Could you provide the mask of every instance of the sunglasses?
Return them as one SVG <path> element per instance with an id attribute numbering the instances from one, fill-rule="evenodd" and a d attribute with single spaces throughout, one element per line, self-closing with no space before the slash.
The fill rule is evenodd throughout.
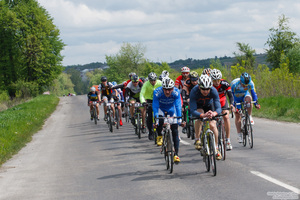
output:
<path id="1" fill-rule="evenodd" d="M 140 81 L 131 81 L 134 83 L 138 83 Z"/>
<path id="2" fill-rule="evenodd" d="M 164 90 L 171 91 L 173 90 L 173 88 L 167 89 L 164 88 Z"/>
<path id="3" fill-rule="evenodd" d="M 209 88 L 200 88 L 201 90 L 205 90 L 206 91 L 211 89 Z"/>
<path id="4" fill-rule="evenodd" d="M 186 75 L 190 74 L 188 73 L 190 72 L 184 72 L 181 74 Z"/>

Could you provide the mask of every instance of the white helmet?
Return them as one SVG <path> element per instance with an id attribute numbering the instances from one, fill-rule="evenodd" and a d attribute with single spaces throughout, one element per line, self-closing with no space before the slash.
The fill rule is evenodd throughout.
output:
<path id="1" fill-rule="evenodd" d="M 206 74 L 204 75 L 202 74 L 199 79 L 199 84 L 200 88 L 206 89 L 210 89 L 212 86 L 213 85 L 212 80 L 210 76 Z"/>
<path id="2" fill-rule="evenodd" d="M 93 92 L 97 91 L 96 90 L 96 88 L 95 87 L 91 87 L 90 91 Z"/>
<path id="3" fill-rule="evenodd" d="M 162 75 L 161 73 L 162 77 L 162 78 L 167 77 L 169 77 L 169 72 L 166 70 L 162 71 Z"/>
<path id="4" fill-rule="evenodd" d="M 213 69 L 212 71 L 211 69 L 211 74 L 210 75 L 213 80 L 217 80 L 222 78 L 222 74 L 221 71 L 217 69 Z"/>
<path id="5" fill-rule="evenodd" d="M 173 80 L 168 77 L 164 77 L 166 78 L 163 78 L 162 83 L 162 87 L 165 89 L 170 89 L 174 88 L 175 83 L 174 82 Z"/>
<path id="6" fill-rule="evenodd" d="M 151 81 L 155 81 L 157 79 L 157 75 L 153 72 L 150 72 L 148 76 L 148 79 Z"/>
<path id="7" fill-rule="evenodd" d="M 190 72 L 190 69 L 187 67 L 185 66 L 181 68 L 181 73 L 186 72 Z"/>

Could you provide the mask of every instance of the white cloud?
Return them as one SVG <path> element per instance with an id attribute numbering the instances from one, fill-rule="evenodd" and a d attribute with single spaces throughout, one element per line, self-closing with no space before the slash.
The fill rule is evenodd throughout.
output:
<path id="1" fill-rule="evenodd" d="M 178 59 L 192 58 L 196 59 L 209 58 L 216 56 L 232 56 L 232 52 L 236 50 L 236 42 L 247 43 L 259 53 L 262 53 L 269 35 L 269 28 L 276 26 L 279 15 L 284 14 L 290 18 L 290 28 L 299 35 L 300 27 L 298 22 L 300 10 L 300 3 L 292 0 L 226 0 L 222 1 L 216 0 L 204 0 L 200 1 L 190 0 L 126 0 L 87 0 L 38 0 L 48 11 L 61 32 L 61 38 L 68 45 L 62 53 L 65 54 L 64 65 L 89 63 L 98 61 L 105 62 L 105 55 L 116 54 L 123 42 L 135 43 L 140 42 L 147 47 L 146 57 L 154 61 L 174 61 Z"/>

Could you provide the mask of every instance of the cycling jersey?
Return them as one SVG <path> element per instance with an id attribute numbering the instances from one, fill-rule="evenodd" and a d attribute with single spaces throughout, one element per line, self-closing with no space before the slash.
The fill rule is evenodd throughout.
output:
<path id="1" fill-rule="evenodd" d="M 137 86 L 134 86 L 132 82 L 129 82 L 125 90 L 125 99 L 128 96 L 139 100 L 141 88 L 142 88 L 143 84 L 142 82 L 138 82 Z"/>
<path id="2" fill-rule="evenodd" d="M 221 81 L 218 87 L 213 86 L 217 89 L 217 92 L 218 90 L 221 105 L 222 109 L 224 107 L 227 99 L 226 98 L 226 94 L 227 94 L 229 98 L 230 104 L 233 104 L 234 102 L 234 100 L 232 94 L 230 85 L 226 80 L 222 79 L 221 80 Z"/>
<path id="3" fill-rule="evenodd" d="M 237 78 L 233 80 L 230 85 L 231 85 L 231 89 L 234 97 L 234 101 L 238 103 L 244 100 L 244 97 L 250 95 L 249 92 L 250 89 L 251 91 L 251 95 L 253 99 L 253 101 L 257 101 L 257 95 L 255 91 L 255 87 L 253 82 L 251 79 L 251 82 L 245 87 L 243 87 L 241 83 L 240 78 Z M 257 104 L 256 102 L 255 105 Z"/>
<path id="4" fill-rule="evenodd" d="M 184 85 L 185 81 L 184 79 L 183 81 L 183 77 L 181 74 L 180 77 L 179 75 L 175 81 L 175 86 L 178 86 L 179 89 L 182 89 Z"/>
<path id="5" fill-rule="evenodd" d="M 213 106 L 216 112 L 219 114 L 222 112 L 219 96 L 217 91 L 216 88 L 213 87 L 210 89 L 210 93 L 206 96 L 203 95 L 200 90 L 198 86 L 192 89 L 190 95 L 190 110 L 193 116 L 198 117 L 203 113 L 201 113 L 197 111 L 197 108 L 200 107 L 208 107 Z"/>
<path id="6" fill-rule="evenodd" d="M 168 115 L 172 116 L 176 116 L 181 117 L 181 107 L 182 109 L 181 102 L 181 97 L 179 89 L 175 87 L 174 88 L 170 96 L 171 97 L 166 97 L 165 95 L 162 87 L 160 87 L 155 90 L 154 91 L 153 96 L 153 100 L 152 105 L 154 116 L 157 117 L 160 115 L 159 111 L 160 109 L 163 113 L 161 113 L 162 115 L 166 111 Z M 178 122 L 181 122 L 181 120 L 178 120 Z"/>
<path id="7" fill-rule="evenodd" d="M 153 98 L 153 91 L 157 88 L 161 86 L 162 86 L 162 82 L 159 80 L 157 80 L 154 86 L 149 82 L 151 81 L 147 81 L 144 83 L 140 93 L 140 102 L 143 103 L 147 101 L 145 100 L 152 100 Z"/>
<path id="8" fill-rule="evenodd" d="M 101 83 L 98 87 L 99 91 L 101 91 L 101 97 L 102 99 L 104 95 L 105 96 L 109 99 L 111 99 L 112 95 L 112 91 L 111 87 L 113 87 L 112 83 L 111 82 L 107 82 L 107 85 L 106 86 Z"/>
<path id="9" fill-rule="evenodd" d="M 98 101 L 98 94 L 97 90 L 94 94 L 91 92 L 90 91 L 87 95 L 89 101 Z"/>

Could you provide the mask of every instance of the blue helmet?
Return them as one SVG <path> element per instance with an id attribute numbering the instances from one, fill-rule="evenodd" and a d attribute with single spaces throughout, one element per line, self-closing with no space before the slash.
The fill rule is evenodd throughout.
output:
<path id="1" fill-rule="evenodd" d="M 248 85 L 251 81 L 251 77 L 248 73 L 244 72 L 246 73 L 242 73 L 242 75 L 240 77 L 241 83 L 245 85 Z"/>
<path id="2" fill-rule="evenodd" d="M 114 82 L 111 82 L 113 86 L 117 85 L 117 82 L 113 81 Z"/>

